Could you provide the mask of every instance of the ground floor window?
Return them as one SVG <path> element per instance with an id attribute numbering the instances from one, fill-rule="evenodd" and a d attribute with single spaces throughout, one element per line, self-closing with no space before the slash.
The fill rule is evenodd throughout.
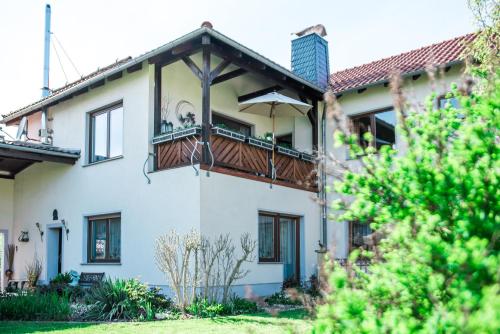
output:
<path id="1" fill-rule="evenodd" d="M 265 213 L 261 212 L 259 215 L 258 238 L 258 244 L 259 262 L 276 263 L 283 263 L 284 267 L 284 279 L 286 280 L 300 277 L 299 272 L 300 246 L 300 218 L 296 216 L 292 216 L 272 213 Z"/>
<path id="2" fill-rule="evenodd" d="M 370 228 L 369 224 L 365 223 L 355 222 L 350 222 L 350 229 L 349 227 L 350 233 L 350 250 L 361 248 L 366 248 L 366 243 L 365 245 L 364 237 L 365 237 L 369 236 L 372 232 L 371 228 Z"/>
<path id="3" fill-rule="evenodd" d="M 111 215 L 105 215 L 88 217 L 88 262 L 120 262 L 121 254 L 121 218 L 120 214 L 115 214 Z"/>

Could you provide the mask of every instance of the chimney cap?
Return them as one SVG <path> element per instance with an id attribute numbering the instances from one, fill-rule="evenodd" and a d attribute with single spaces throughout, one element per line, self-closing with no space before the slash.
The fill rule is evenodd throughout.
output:
<path id="1" fill-rule="evenodd" d="M 211 29 L 213 29 L 213 26 L 211 22 L 209 21 L 206 21 L 202 22 L 201 26 L 202 28 L 205 27 Z"/>
<path id="2" fill-rule="evenodd" d="M 304 29 L 295 33 L 292 34 L 294 34 L 299 37 L 300 37 L 314 33 L 318 34 L 319 36 L 324 37 L 327 35 L 326 28 L 321 24 L 316 24 L 318 25 L 311 26 Z"/>

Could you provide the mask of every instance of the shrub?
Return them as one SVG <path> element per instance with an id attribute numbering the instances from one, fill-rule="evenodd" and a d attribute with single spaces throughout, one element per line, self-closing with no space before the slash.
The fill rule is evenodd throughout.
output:
<path id="1" fill-rule="evenodd" d="M 207 299 L 195 299 L 192 303 L 185 308 L 187 313 L 198 317 L 204 318 L 209 317 L 211 318 L 216 316 L 225 315 L 230 313 L 230 309 L 223 304 L 212 302 L 207 301 Z"/>
<path id="2" fill-rule="evenodd" d="M 242 298 L 235 296 L 230 301 L 230 302 L 227 307 L 230 311 L 231 314 L 239 314 L 254 313 L 258 311 L 259 311 L 259 309 L 256 302 L 243 298 Z"/>
<path id="3" fill-rule="evenodd" d="M 59 320 L 68 320 L 71 314 L 70 304 L 67 296 L 60 296 L 54 293 L 47 294 L 33 293 L 26 294 L 10 295 L 0 296 L 0 320 L 36 320 L 40 321 Z"/>
<path id="4" fill-rule="evenodd" d="M 58 273 L 50 282 L 50 284 L 68 284 L 72 282 L 72 278 L 70 273 L 68 272 L 64 273 Z"/>
<path id="5" fill-rule="evenodd" d="M 92 306 L 87 315 L 86 318 L 94 320 L 105 320 L 109 321 L 115 319 L 130 319 L 134 317 L 131 300 L 130 301 L 126 287 L 126 280 L 114 280 L 106 279 L 99 284 L 92 287 L 92 288 L 89 292 L 87 299 Z"/>
<path id="6" fill-rule="evenodd" d="M 64 295 L 68 297 L 69 301 L 72 302 L 82 301 L 85 299 L 86 291 L 80 286 L 71 286 L 65 283 L 57 284 L 50 283 L 49 285 L 43 285 L 37 286 L 37 292 L 41 294 L 50 294 L 54 293 L 60 296 Z"/>
<path id="7" fill-rule="evenodd" d="M 301 305 L 301 303 L 299 300 L 295 300 L 291 298 L 287 295 L 285 291 L 281 291 L 273 294 L 265 299 L 265 303 L 266 302 L 270 305 Z"/>
<path id="8" fill-rule="evenodd" d="M 90 289 L 87 299 L 87 302 L 92 305 L 86 318 L 96 320 L 130 319 L 147 320 L 153 320 L 155 312 L 164 310 L 171 306 L 171 301 L 161 294 L 157 288 L 150 289 L 147 285 L 142 283 L 136 279 L 123 280 L 119 279 L 113 280 L 107 279 Z"/>
<path id="9" fill-rule="evenodd" d="M 369 222 L 378 235 L 383 237 L 380 242 L 373 242 L 371 250 L 353 252 L 345 269 L 337 265 L 329 277 L 330 289 L 326 305 L 319 307 L 315 333 L 343 332 L 347 333 L 498 333 L 500 329 L 500 241 L 498 237 L 500 210 L 499 200 L 500 178 L 500 85 L 497 76 L 493 92 L 460 98 L 461 109 L 448 107 L 439 110 L 432 105 L 435 96 L 429 97 L 425 110 L 409 111 L 400 93 L 402 88 L 395 85 L 399 130 L 408 146 L 406 155 L 397 155 L 393 148 L 385 146 L 376 155 L 371 149 L 361 160 L 363 168 L 360 172 L 346 171 L 335 186 L 336 191 L 352 201 L 334 203 L 334 209 L 339 210 L 337 221 L 354 221 Z M 366 274 L 351 264 L 361 255 L 371 260 L 370 273 Z M 356 143 L 355 137 L 337 133 L 336 137 L 342 142 Z M 461 96 L 457 89 L 453 87 L 453 95 Z"/>

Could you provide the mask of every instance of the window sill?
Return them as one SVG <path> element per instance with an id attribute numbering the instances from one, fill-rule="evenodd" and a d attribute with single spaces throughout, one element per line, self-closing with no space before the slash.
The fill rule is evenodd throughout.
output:
<path id="1" fill-rule="evenodd" d="M 114 265 L 119 266 L 123 264 L 120 262 L 86 262 L 84 263 L 80 263 L 80 265 Z"/>
<path id="2" fill-rule="evenodd" d="M 94 162 L 87 163 L 82 165 L 82 167 L 87 167 L 100 164 L 112 161 L 117 160 L 124 158 L 124 157 L 125 156 L 122 155 L 118 156 L 103 160 Z"/>

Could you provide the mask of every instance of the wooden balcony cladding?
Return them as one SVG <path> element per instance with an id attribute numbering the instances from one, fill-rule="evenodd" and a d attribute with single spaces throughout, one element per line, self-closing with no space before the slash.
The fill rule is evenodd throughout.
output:
<path id="1" fill-rule="evenodd" d="M 193 163 L 199 163 L 201 156 L 201 146 L 199 145 L 195 149 L 197 137 L 186 137 L 174 141 L 164 142 L 157 145 L 157 165 L 159 170 L 174 168 L 191 165 L 191 158 L 193 150 L 195 150 L 193 158 Z"/>
<path id="2" fill-rule="evenodd" d="M 271 184 L 271 151 L 237 140 L 214 134 L 211 137 L 211 148 L 214 159 L 214 164 L 212 171 L 246 178 Z M 278 185 L 287 186 L 310 191 L 317 192 L 316 172 L 314 163 L 276 152 L 275 153 L 276 178 L 272 183 Z M 193 163 L 198 164 L 201 159 L 201 144 L 196 145 L 196 141 L 201 139 L 197 137 L 187 137 L 157 144 L 157 165 L 160 170 L 191 165 L 191 159 L 192 151 L 196 148 L 193 158 Z M 210 166 L 202 165 L 202 169 L 208 170 Z"/>

